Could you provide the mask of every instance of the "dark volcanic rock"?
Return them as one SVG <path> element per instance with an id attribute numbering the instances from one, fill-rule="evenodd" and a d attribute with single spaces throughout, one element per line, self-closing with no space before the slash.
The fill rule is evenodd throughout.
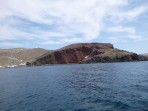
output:
<path id="1" fill-rule="evenodd" d="M 103 62 L 101 63 L 110 62 L 127 62 L 134 61 L 138 61 L 139 59 L 138 55 L 133 53 L 134 54 L 131 53 L 127 54 L 123 54 L 123 52 L 121 56 L 121 53 L 119 56 L 116 52 L 115 54 L 114 52 L 115 56 L 110 54 L 111 55 L 105 55 L 105 54 L 93 56 L 94 57 L 90 57 L 87 59 L 85 59 L 81 62 L 84 63 L 96 63 Z"/>
<path id="2" fill-rule="evenodd" d="M 56 50 L 52 52 L 47 53 L 42 56 L 38 58 L 33 62 L 32 63 L 28 63 L 28 65 L 41 65 L 58 64 L 64 64 L 81 63 L 90 63 L 107 62 L 118 62 L 133 61 L 148 60 L 144 56 L 140 56 L 135 53 L 133 53 L 117 49 L 114 49 L 113 45 L 108 43 L 83 43 L 79 44 L 73 44 L 62 48 L 58 50 Z"/>

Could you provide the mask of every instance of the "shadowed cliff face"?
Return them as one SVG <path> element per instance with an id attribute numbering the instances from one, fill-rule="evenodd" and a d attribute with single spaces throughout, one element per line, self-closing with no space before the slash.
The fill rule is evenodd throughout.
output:
<path id="1" fill-rule="evenodd" d="M 55 51 L 47 53 L 38 58 L 33 62 L 32 63 L 28 63 L 28 65 L 41 65 L 58 64 L 64 64 L 81 63 L 90 63 L 107 62 L 118 62 L 133 61 L 137 61 L 142 60 L 140 56 L 134 53 L 129 52 L 121 50 L 115 49 L 114 48 L 112 44 L 106 43 L 85 43 L 81 44 L 74 44 L 67 46 Z M 143 60 L 145 59 L 144 57 Z"/>

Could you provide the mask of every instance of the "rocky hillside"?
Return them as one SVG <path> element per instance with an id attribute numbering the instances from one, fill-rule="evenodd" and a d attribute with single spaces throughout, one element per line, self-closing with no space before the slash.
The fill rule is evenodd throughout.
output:
<path id="1" fill-rule="evenodd" d="M 141 55 L 146 56 L 148 57 L 148 53 L 146 53 Z"/>
<path id="2" fill-rule="evenodd" d="M 52 51 L 54 52 L 49 52 L 36 59 L 35 61 L 28 63 L 28 65 L 41 65 L 58 64 L 64 64 L 81 63 L 91 63 L 108 62 L 117 62 L 134 61 L 139 61 L 148 60 L 146 57 L 137 55 L 136 53 L 129 52 L 117 49 L 114 48 L 112 44 L 106 43 L 82 43 L 80 44 L 75 44 L 69 45 L 58 50 Z"/>
<path id="3" fill-rule="evenodd" d="M 12 65 L 18 65 L 22 63 L 24 63 L 30 61 L 34 61 L 35 59 L 36 58 L 42 55 L 47 52 L 48 52 L 47 50 L 39 48 L 28 49 L 22 48 L 17 48 L 13 49 L 1 49 L 0 52 L 0 66 L 6 67 L 6 66 L 14 64 Z"/>

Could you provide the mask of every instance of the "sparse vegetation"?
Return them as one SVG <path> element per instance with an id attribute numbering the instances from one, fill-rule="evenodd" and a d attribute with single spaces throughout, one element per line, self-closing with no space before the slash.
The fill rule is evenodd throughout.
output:
<path id="1" fill-rule="evenodd" d="M 18 65 L 22 63 L 25 63 L 29 61 L 36 60 L 34 59 L 42 55 L 47 52 L 48 52 L 47 50 L 39 48 L 28 49 L 22 48 L 16 48 L 14 49 L 1 49 L 0 52 L 0 66 L 7 66 L 11 64 Z"/>

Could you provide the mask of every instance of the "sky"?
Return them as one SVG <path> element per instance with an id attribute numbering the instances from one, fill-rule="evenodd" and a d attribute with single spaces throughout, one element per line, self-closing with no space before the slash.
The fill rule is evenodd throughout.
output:
<path id="1" fill-rule="evenodd" d="M 38 47 L 48 49 L 57 49 L 69 44 L 78 43 L 89 43 L 93 42 L 104 43 L 113 43 L 114 47 L 120 49 L 138 53 L 139 54 L 144 53 L 148 53 L 148 0 L 0 0 L 0 49 L 21 47 L 28 48 L 34 48 Z"/>

